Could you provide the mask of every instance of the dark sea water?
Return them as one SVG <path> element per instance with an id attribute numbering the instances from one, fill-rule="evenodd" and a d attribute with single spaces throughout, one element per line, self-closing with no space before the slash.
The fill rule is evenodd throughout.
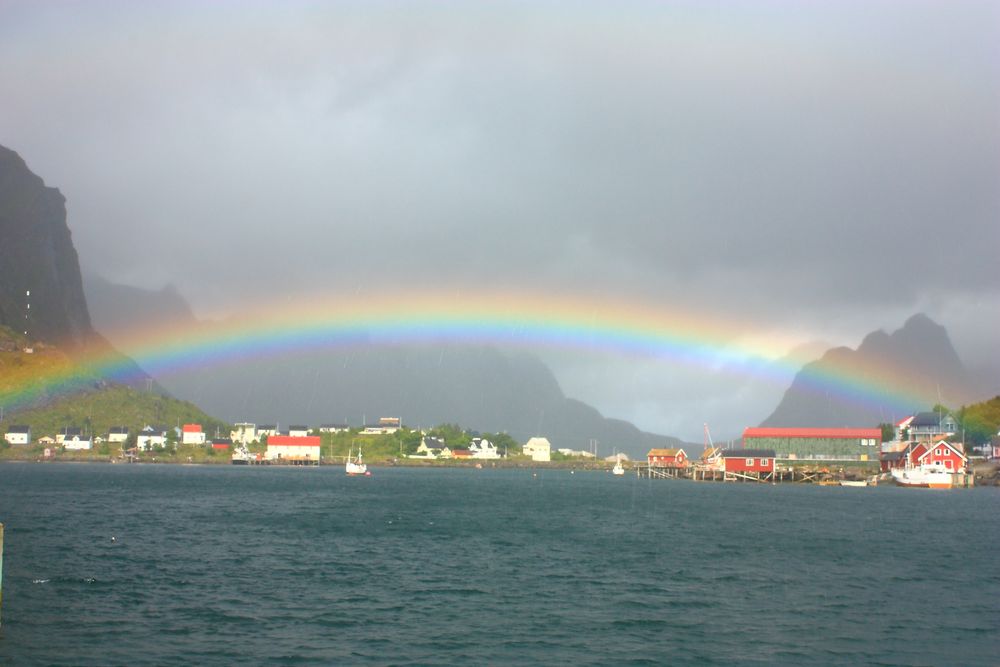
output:
<path id="1" fill-rule="evenodd" d="M 0 521 L 6 524 L 0 665 L 474 665 L 765 664 L 1000 665 L 1000 492 L 996 489 L 933 491 L 905 489 L 716 484 L 612 477 L 608 473 L 543 470 L 375 469 L 372 478 L 347 478 L 339 468 L 9 464 L 0 466 Z"/>

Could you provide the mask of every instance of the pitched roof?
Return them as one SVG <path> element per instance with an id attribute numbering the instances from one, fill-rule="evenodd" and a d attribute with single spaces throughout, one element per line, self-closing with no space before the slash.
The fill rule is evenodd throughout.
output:
<path id="1" fill-rule="evenodd" d="M 202 432 L 202 428 L 200 424 L 184 424 L 182 428 L 183 432 L 188 433 L 198 433 Z"/>
<path id="2" fill-rule="evenodd" d="M 20 433 L 25 434 L 30 433 L 30 426 L 24 425 L 13 425 L 7 428 L 7 433 Z"/>
<path id="3" fill-rule="evenodd" d="M 946 417 L 947 416 L 934 412 L 921 412 L 914 416 L 913 420 L 910 425 L 912 427 L 939 427 Z"/>
<path id="4" fill-rule="evenodd" d="M 917 457 L 920 460 L 927 456 L 936 449 L 941 446 L 944 446 L 950 449 L 956 454 L 964 460 L 968 458 L 951 443 L 942 440 L 931 445 L 927 446 L 924 452 Z"/>
<path id="5" fill-rule="evenodd" d="M 881 440 L 881 429 L 877 428 L 745 428 L 743 438 L 824 438 L 831 439 L 842 438 L 846 439 L 865 438 L 876 438 Z"/>
<path id="6" fill-rule="evenodd" d="M 676 457 L 680 453 L 684 451 L 679 448 L 657 449 L 653 449 L 649 450 L 647 457 Z"/>

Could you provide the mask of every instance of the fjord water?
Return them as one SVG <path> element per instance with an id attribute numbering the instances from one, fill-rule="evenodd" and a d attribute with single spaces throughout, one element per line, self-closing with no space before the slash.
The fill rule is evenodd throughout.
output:
<path id="1" fill-rule="evenodd" d="M 372 478 L 347 478 L 340 468 L 273 468 L 206 466 L 11 464 L 0 466 L 0 521 L 6 524 L 0 663 L 13 665 L 614 664 L 878 664 L 895 665 L 996 664 L 1000 653 L 1000 571 L 995 565 L 1000 536 L 998 489 L 941 491 L 721 484 L 616 478 L 606 473 L 541 469 L 375 469 Z"/>

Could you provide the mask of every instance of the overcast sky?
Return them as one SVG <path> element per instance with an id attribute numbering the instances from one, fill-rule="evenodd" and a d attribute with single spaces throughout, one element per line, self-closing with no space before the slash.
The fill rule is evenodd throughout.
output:
<path id="1" fill-rule="evenodd" d="M 638 299 L 652 306 L 713 312 L 749 333 L 854 345 L 871 329 L 895 329 L 920 310 L 946 326 L 967 364 L 992 360 L 1000 309 L 1000 3 L 951 1 L 590 3 L 20 2 L 0 1 L 0 143 L 18 151 L 32 169 L 67 196 L 70 227 L 83 264 L 114 281 L 150 288 L 173 282 L 203 317 L 223 314 L 237 301 L 324 284 L 335 290 L 383 289 L 395 285 L 508 285 Z M 765 418 L 782 391 L 730 376 L 612 357 L 548 354 L 566 392 L 648 429 L 696 439 L 708 411 L 731 433 Z"/>

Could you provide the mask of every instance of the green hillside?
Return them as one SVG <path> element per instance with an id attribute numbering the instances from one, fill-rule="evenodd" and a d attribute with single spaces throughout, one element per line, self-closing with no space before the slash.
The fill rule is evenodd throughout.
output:
<path id="1" fill-rule="evenodd" d="M 34 343 L 28 352 L 28 341 L 5 327 L 0 327 L 0 434 L 13 425 L 27 425 L 31 427 L 33 440 L 46 436 L 54 437 L 62 427 L 78 427 L 89 436 L 106 436 L 112 426 L 127 426 L 132 436 L 146 424 L 171 427 L 186 423 L 199 423 L 211 438 L 217 431 L 227 437 L 231 429 L 229 425 L 206 414 L 195 405 L 165 396 L 155 391 L 146 391 L 108 382 L 80 365 L 56 346 Z"/>
<path id="2" fill-rule="evenodd" d="M 112 426 L 127 426 L 133 435 L 145 425 L 177 426 L 186 423 L 199 423 L 210 437 L 214 437 L 216 430 L 224 437 L 228 437 L 231 429 L 230 425 L 209 416 L 193 404 L 158 394 L 118 385 L 111 386 L 75 394 L 58 399 L 47 406 L 20 411 L 12 415 L 6 415 L 0 430 L 6 431 L 7 427 L 14 423 L 31 426 L 33 439 L 47 435 L 53 437 L 64 426 L 80 427 L 86 435 L 106 436 Z"/>
<path id="3" fill-rule="evenodd" d="M 988 442 L 1000 429 L 1000 395 L 986 401 L 961 408 L 955 415 L 956 419 L 965 432 L 966 441 L 982 444 Z"/>

